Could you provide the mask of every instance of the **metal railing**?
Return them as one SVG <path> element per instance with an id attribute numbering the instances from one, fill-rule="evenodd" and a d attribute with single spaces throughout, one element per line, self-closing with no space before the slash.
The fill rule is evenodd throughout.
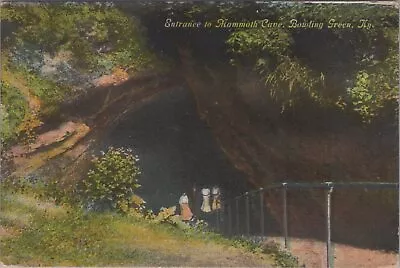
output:
<path id="1" fill-rule="evenodd" d="M 265 216 L 267 209 L 265 202 L 265 195 L 272 190 L 281 190 L 281 202 L 282 210 L 281 227 L 285 250 L 286 249 L 290 251 L 288 223 L 288 202 L 287 193 L 289 189 L 310 189 L 323 190 L 325 194 L 325 205 L 324 203 L 326 229 L 325 233 L 326 245 L 326 267 L 332 268 L 334 264 L 334 254 L 332 244 L 331 223 L 332 214 L 331 209 L 332 197 L 334 190 L 343 189 L 353 189 L 355 188 L 367 190 L 375 190 L 386 189 L 395 190 L 398 194 L 399 188 L 399 183 L 381 182 L 335 182 L 313 183 L 286 183 L 286 182 L 271 185 L 257 190 L 246 192 L 243 194 L 226 200 L 222 200 L 222 209 L 214 211 L 215 217 L 215 227 L 216 231 L 228 236 L 237 235 L 246 237 L 250 237 L 252 230 L 256 225 L 250 223 L 251 201 L 254 207 L 254 200 L 258 195 L 259 208 L 259 227 L 258 232 L 262 240 L 266 238 L 265 225 Z M 240 226 L 241 222 L 240 220 L 243 215 L 245 216 L 244 221 L 244 226 Z M 241 201 L 244 208 L 244 214 L 240 209 Z"/>

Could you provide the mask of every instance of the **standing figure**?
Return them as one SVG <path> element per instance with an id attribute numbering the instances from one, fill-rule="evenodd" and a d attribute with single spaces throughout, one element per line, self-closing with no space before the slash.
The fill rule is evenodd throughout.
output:
<path id="1" fill-rule="evenodd" d="M 210 201 L 210 189 L 206 188 L 203 188 L 201 191 L 203 198 L 203 200 L 201 208 L 202 211 L 207 213 L 210 212 L 211 212 Z"/>
<path id="2" fill-rule="evenodd" d="M 186 194 L 187 193 L 183 193 L 179 200 L 181 215 L 183 221 L 189 221 L 193 218 L 193 214 L 189 206 L 189 202 L 188 197 Z"/>
<path id="3" fill-rule="evenodd" d="M 221 208 L 221 201 L 220 194 L 221 196 L 220 189 L 220 188 L 216 186 L 215 185 L 212 189 L 212 194 L 213 198 L 212 205 L 212 210 L 216 210 Z"/>

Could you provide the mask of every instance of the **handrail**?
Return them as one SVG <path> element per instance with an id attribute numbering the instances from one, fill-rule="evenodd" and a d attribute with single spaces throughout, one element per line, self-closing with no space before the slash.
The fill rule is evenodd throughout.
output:
<path id="1" fill-rule="evenodd" d="M 393 182 L 364 182 L 360 181 L 354 182 L 336 182 L 328 181 L 324 182 L 316 182 L 312 183 L 308 182 L 291 182 L 273 183 L 261 188 L 249 191 L 235 197 L 228 199 L 222 201 L 224 211 L 227 206 L 228 218 L 229 235 L 231 235 L 233 230 L 232 221 L 232 208 L 235 207 L 236 211 L 236 227 L 236 234 L 240 234 L 239 205 L 240 200 L 242 197 L 245 202 L 245 221 L 241 223 L 246 225 L 241 227 L 244 228 L 246 236 L 250 236 L 251 231 L 250 218 L 250 198 L 253 198 L 258 192 L 260 205 L 260 226 L 261 236 L 265 237 L 264 222 L 264 210 L 265 206 L 264 201 L 264 192 L 271 190 L 279 189 L 281 191 L 282 199 L 282 225 L 284 241 L 284 247 L 288 250 L 290 250 L 289 240 L 287 192 L 294 189 L 315 189 L 324 190 L 325 194 L 326 228 L 326 267 L 329 268 L 333 267 L 334 261 L 334 250 L 332 246 L 331 227 L 332 223 L 331 218 L 331 199 L 335 189 L 350 189 L 354 188 L 379 190 L 380 189 L 391 189 L 399 191 L 399 183 Z M 220 219 L 220 215 L 217 210 L 217 228 L 219 232 L 220 227 L 219 223 Z"/>
<path id="2" fill-rule="evenodd" d="M 337 188 L 335 189 L 342 188 L 340 189 L 347 188 L 382 189 L 399 188 L 399 183 L 391 182 L 332 182 L 310 183 L 302 183 L 284 182 L 282 183 L 276 183 L 257 189 L 246 192 L 242 194 L 226 200 L 223 202 L 230 202 L 243 197 L 247 195 L 252 195 L 264 191 L 280 188 L 284 186 L 288 189 L 329 189 L 332 187 Z"/>

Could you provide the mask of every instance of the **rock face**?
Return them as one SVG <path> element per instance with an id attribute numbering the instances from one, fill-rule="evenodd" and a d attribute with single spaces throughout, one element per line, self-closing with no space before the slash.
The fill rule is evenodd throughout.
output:
<path id="1" fill-rule="evenodd" d="M 47 164 L 47 161 L 65 153 L 73 160 L 76 153 L 75 158 L 79 156 L 82 149 L 75 146 L 89 133 L 90 129 L 86 124 L 73 122 L 69 121 L 62 124 L 56 129 L 48 131 L 37 136 L 34 142 L 27 145 L 16 145 L 10 149 L 9 153 L 14 164 L 15 172 L 11 175 L 18 176 L 26 176 L 38 169 Z"/>
<path id="2" fill-rule="evenodd" d="M 294 124 L 283 123 L 278 120 L 267 120 L 262 115 L 267 113 L 274 114 L 274 107 L 263 108 L 265 97 L 256 98 L 261 92 L 256 82 L 252 83 L 248 76 L 241 75 L 225 66 L 218 68 L 210 69 L 196 65 L 188 53 L 181 51 L 184 75 L 189 86 L 195 96 L 199 114 L 209 125 L 223 150 L 233 164 L 247 175 L 249 181 L 256 187 L 265 186 L 275 182 L 370 181 L 397 181 L 397 131 L 393 129 L 376 131 L 368 131 L 352 125 L 340 125 L 341 121 L 333 116 L 312 114 L 308 121 L 303 122 L 306 127 Z M 397 215 L 397 195 L 394 190 L 376 191 L 357 190 L 338 190 L 333 193 L 333 240 L 361 246 L 381 248 L 396 248 L 398 219 Z M 289 233 L 293 236 L 325 239 L 325 199 L 323 191 L 290 191 L 288 195 L 289 217 Z M 267 206 L 279 223 L 282 216 L 281 193 L 270 193 L 265 197 Z M 330 119 L 320 129 L 313 126 L 314 117 L 325 116 Z"/>
<path id="3" fill-rule="evenodd" d="M 120 68 L 118 68 L 114 70 L 112 74 L 102 76 L 97 79 L 95 79 L 94 83 L 96 87 L 103 86 L 117 85 L 121 84 L 126 81 L 127 81 L 129 77 L 128 73 L 124 70 Z"/>

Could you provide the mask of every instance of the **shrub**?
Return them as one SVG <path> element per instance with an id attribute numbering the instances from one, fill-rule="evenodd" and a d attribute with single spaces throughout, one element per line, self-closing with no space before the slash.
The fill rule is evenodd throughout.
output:
<path id="1" fill-rule="evenodd" d="M 137 165 L 138 158 L 132 154 L 132 151 L 121 148 L 116 149 L 111 147 L 110 149 L 99 158 L 94 159 L 93 164 L 93 168 L 89 170 L 87 177 L 81 182 L 81 193 L 84 204 L 95 210 L 101 210 L 114 209 L 120 212 L 127 213 L 132 201 L 132 197 L 134 190 L 141 186 L 138 183 L 138 178 L 141 173 Z"/>
<path id="2" fill-rule="evenodd" d="M 27 180 L 24 178 L 16 177 L 12 175 L 2 179 L 0 182 L 1 182 L 0 186 L 2 191 L 6 191 L 11 193 L 13 194 L 20 193 L 24 193 L 30 191 L 32 188 L 32 183 Z"/>
<path id="3" fill-rule="evenodd" d="M 79 196 L 76 195 L 76 184 L 72 181 L 64 180 L 60 180 L 56 178 L 49 178 L 44 180 L 43 191 L 43 195 L 42 197 L 46 198 L 50 198 L 57 205 L 62 205 L 66 204 L 74 206 L 79 205 L 80 201 Z M 39 198 L 42 196 L 38 196 Z"/>
<path id="4" fill-rule="evenodd" d="M 272 241 L 262 245 L 264 255 L 265 254 L 272 254 L 274 258 L 275 262 L 275 264 L 279 267 L 304 267 L 304 266 L 300 264 L 298 258 L 292 255 L 287 251 L 280 248 L 280 246 L 276 243 Z"/>

